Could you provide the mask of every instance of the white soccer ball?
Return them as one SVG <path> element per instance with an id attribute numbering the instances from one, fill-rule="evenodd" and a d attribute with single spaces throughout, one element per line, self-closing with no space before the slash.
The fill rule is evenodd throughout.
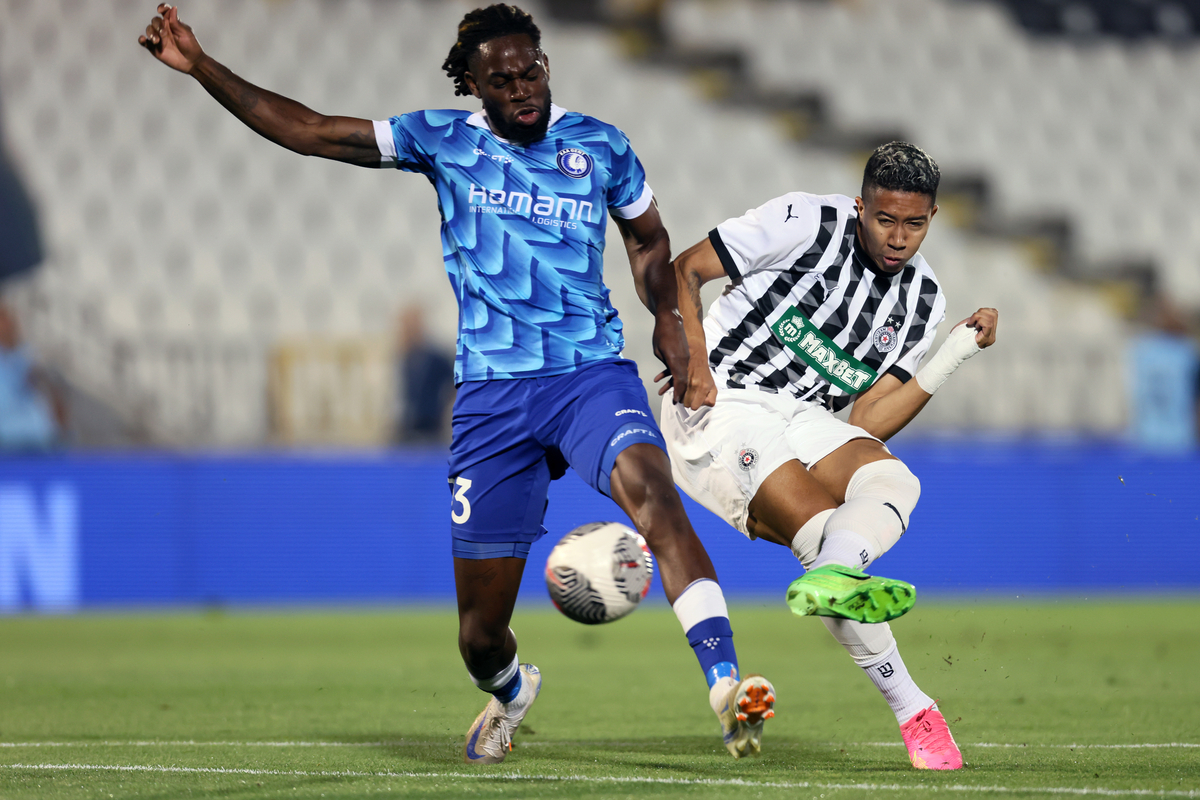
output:
<path id="1" fill-rule="evenodd" d="M 653 575 L 653 558 L 642 536 L 624 525 L 612 522 L 598 522 L 580 526 L 564 536 L 551 552 L 547 560 L 545 577 L 550 596 L 556 607 L 570 619 L 586 624 L 596 624 L 614 621 L 631 613 L 648 593 Z"/>

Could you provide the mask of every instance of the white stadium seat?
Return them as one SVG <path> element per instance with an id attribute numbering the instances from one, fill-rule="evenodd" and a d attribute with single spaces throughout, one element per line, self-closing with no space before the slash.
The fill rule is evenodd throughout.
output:
<path id="1" fill-rule="evenodd" d="M 0 2 L 0 98 L 7 144 L 41 209 L 50 258 L 25 291 L 40 297 L 48 311 L 29 326 L 34 341 L 55 354 L 181 343 L 258 348 L 259 370 L 196 372 L 192 380 L 236 409 L 202 419 L 179 412 L 180 377 L 169 369 L 144 367 L 133 386 L 94 359 L 67 364 L 72 377 L 103 398 L 160 409 L 155 419 L 170 440 L 252 445 L 266 441 L 265 355 L 276 342 L 308 336 L 390 336 L 395 312 L 404 304 L 422 303 L 434 338 L 451 347 L 457 314 L 443 267 L 435 195 L 423 177 L 304 159 L 283 151 L 244 128 L 191 81 L 156 64 L 135 43 L 150 14 L 135 0 L 63 0 L 56 2 Z M 1194 227 L 1155 213 L 1196 190 L 1200 98 L 1178 87 L 1197 85 L 1200 60 L 1193 51 L 1157 45 L 1079 47 L 1059 42 L 1031 43 L 990 3 L 949 0 L 861 0 L 857 3 L 677 0 L 666 7 L 667 33 L 681 47 L 741 48 L 752 79 L 763 91 L 818 92 L 828 100 L 834 121 L 847 128 L 901 130 L 942 160 L 947 175 L 984 174 L 997 190 L 995 212 L 1017 218 L 1053 213 L 1071 219 L 1087 256 L 1154 257 L 1179 295 L 1200 304 Z M 629 134 L 654 186 L 676 253 L 703 237 L 716 224 L 787 190 L 857 193 L 862 161 L 788 141 L 770 114 L 707 103 L 685 73 L 625 60 L 613 38 L 597 29 L 557 26 L 539 16 L 554 76 L 555 102 L 615 123 Z M 467 3 L 426 1 L 218 0 L 184 9 L 208 50 L 245 77 L 324 112 L 378 118 L 422 107 L 474 108 L 474 99 L 456 98 L 441 65 Z M 915 424 L 1016 431 L 1042 427 L 1115 431 L 1123 423 L 1120 402 L 1074 414 L 1066 405 L 1084 389 L 1047 400 L 1038 373 L 1019 354 L 1052 347 L 1065 330 L 1099 326 L 1119 339 L 1124 326 L 1094 298 L 1038 271 L 1021 245 L 976 237 L 954 228 L 948 214 L 939 217 L 925 249 L 949 296 L 951 324 L 983 304 L 1002 308 L 1002 346 L 967 366 L 938 396 L 938 416 Z M 611 226 L 607 281 L 626 324 L 627 348 L 647 381 L 658 370 L 650 350 L 651 320 L 636 298 L 615 228 Z M 1120 379 L 1119 363 L 1071 375 L 1082 387 Z M 1125 220 L 1128 192 L 1135 191 L 1149 209 Z M 1095 393 L 1119 397 L 1119 385 Z"/>

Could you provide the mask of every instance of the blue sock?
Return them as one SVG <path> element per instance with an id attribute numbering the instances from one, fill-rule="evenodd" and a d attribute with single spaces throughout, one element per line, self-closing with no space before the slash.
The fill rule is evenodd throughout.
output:
<path id="1" fill-rule="evenodd" d="M 724 677 L 738 678 L 737 656 L 732 640 L 732 630 L 728 617 L 711 617 L 700 622 L 688 629 L 686 635 L 704 672 L 709 688 L 712 688 L 717 681 Z"/>
<path id="2" fill-rule="evenodd" d="M 501 687 L 490 692 L 502 703 L 508 703 L 515 699 L 520 691 L 522 678 L 519 668 L 512 678 L 505 684 Z"/>
<path id="3" fill-rule="evenodd" d="M 521 688 L 521 674 L 518 657 L 514 655 L 513 659 L 508 666 L 489 678 L 483 679 L 476 678 L 468 669 L 468 674 L 475 685 L 482 690 L 491 693 L 502 703 L 507 703 L 515 699 Z"/>

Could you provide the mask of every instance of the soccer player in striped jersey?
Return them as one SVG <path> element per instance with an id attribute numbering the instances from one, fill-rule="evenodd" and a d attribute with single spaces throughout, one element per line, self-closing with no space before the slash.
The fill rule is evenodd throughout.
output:
<path id="1" fill-rule="evenodd" d="M 549 66 L 534 19 L 516 7 L 498 4 L 466 14 L 443 66 L 459 93 L 480 99 L 481 111 L 423 110 L 377 121 L 323 115 L 245 81 L 205 54 L 176 9 L 164 4 L 138 41 L 164 63 L 195 78 L 217 101 L 259 134 L 293 151 L 370 167 L 393 167 L 425 176 L 437 193 L 446 271 L 460 306 L 452 444 L 449 469 L 451 538 L 460 621 L 459 648 L 472 681 L 493 697 L 467 731 L 463 757 L 470 763 L 502 762 L 510 750 L 513 735 L 541 688 L 541 672 L 517 659 L 517 641 L 509 626 L 529 547 L 543 535 L 548 485 L 571 465 L 590 486 L 615 500 L 634 522 L 658 559 L 663 586 L 703 670 L 728 751 L 738 757 L 759 752 L 763 720 L 773 715 L 774 690 L 763 676 L 740 676 L 725 602 L 711 561 L 685 515 L 662 441 L 634 362 L 622 359 L 622 325 L 601 277 L 608 211 L 621 231 L 640 296 L 656 318 L 654 350 L 676 374 L 687 375 L 687 342 L 676 311 L 676 284 L 668 240 L 642 167 L 624 134 L 611 125 L 550 103 Z"/>
<path id="2" fill-rule="evenodd" d="M 683 404 L 664 400 L 661 420 L 677 483 L 690 495 L 751 539 L 760 538 L 789 547 L 807 571 L 788 588 L 788 603 L 798 615 L 818 615 L 883 694 L 895 714 L 915 768 L 957 769 L 962 757 L 934 700 L 918 688 L 903 663 L 887 621 L 911 609 L 916 593 L 908 583 L 867 575 L 862 571 L 894 545 L 906 529 L 921 490 L 918 480 L 882 443 L 911 421 L 958 365 L 996 340 L 997 310 L 985 307 L 956 325 L 936 355 L 920 368 L 945 312 L 945 299 L 933 272 L 918 251 L 935 214 L 939 169 L 926 153 L 912 145 L 895 141 L 876 149 L 867 162 L 860 198 L 789 193 L 722 224 L 676 259 L 680 307 L 690 347 L 689 378 Z M 720 278 L 732 282 L 702 320 L 699 286 Z M 848 423 L 832 415 L 853 402 Z"/>

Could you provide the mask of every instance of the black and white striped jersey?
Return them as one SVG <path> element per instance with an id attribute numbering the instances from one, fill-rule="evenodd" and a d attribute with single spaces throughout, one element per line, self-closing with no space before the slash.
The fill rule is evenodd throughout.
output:
<path id="1" fill-rule="evenodd" d="M 710 363 L 718 388 L 744 388 L 777 393 L 786 392 L 836 411 L 848 405 L 853 396 L 869 388 L 881 375 L 892 374 L 907 383 L 930 347 L 945 313 L 945 299 L 934 273 L 919 253 L 894 276 L 882 272 L 857 248 L 857 211 L 853 199 L 840 195 L 820 196 L 796 192 L 781 196 L 717 226 L 708 236 L 734 284 L 712 305 L 704 321 Z"/>

